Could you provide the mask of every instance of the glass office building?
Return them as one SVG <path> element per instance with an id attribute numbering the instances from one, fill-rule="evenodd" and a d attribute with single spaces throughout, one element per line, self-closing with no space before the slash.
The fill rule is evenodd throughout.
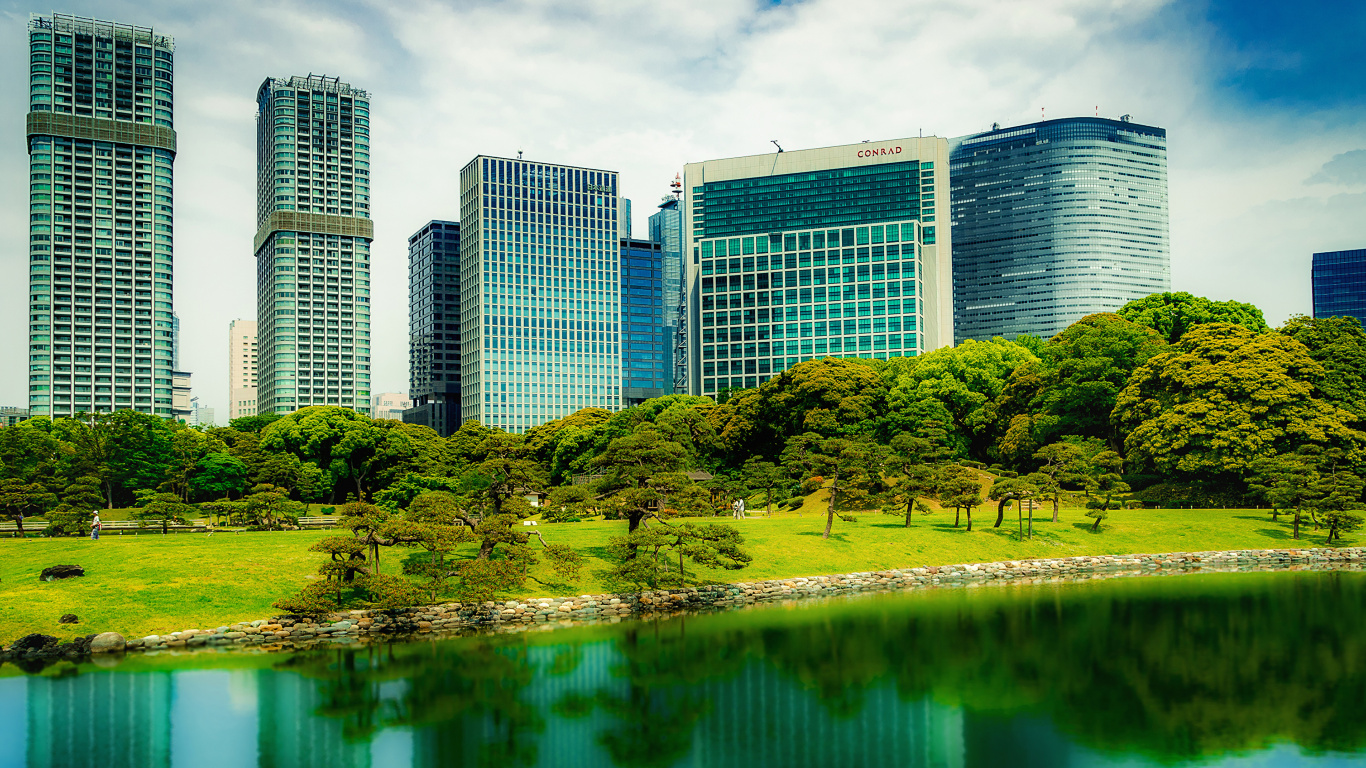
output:
<path id="1" fill-rule="evenodd" d="M 373 226 L 370 218 L 369 93 L 333 78 L 313 75 L 265 79 L 257 94 L 258 228 L 254 243 L 257 264 L 259 372 L 258 413 L 286 413 L 311 405 L 336 405 L 368 414 L 370 407 L 370 344 L 369 265 Z"/>
<path id="2" fill-rule="evenodd" d="M 656 213 L 649 217 L 650 239 L 660 245 L 662 258 L 663 318 L 665 330 L 666 370 L 668 374 L 666 394 L 687 391 L 686 334 L 682 332 L 682 323 L 685 319 L 683 236 L 681 202 L 675 195 L 664 198 Z M 682 185 L 678 180 L 674 185 Z"/>
<path id="3" fill-rule="evenodd" d="M 952 193 L 954 322 L 956 339 L 983 339 L 1028 334 L 1048 339 L 1085 315 L 1116 310 L 1131 300 L 1170 290 L 1166 129 L 1101 118 L 1069 118 L 994 130 L 953 139 L 951 173 Z"/>
<path id="4" fill-rule="evenodd" d="M 1353 316 L 1366 325 L 1366 249 L 1313 253 L 1312 269 L 1313 317 L 1318 318 L 1337 316 Z"/>
<path id="5" fill-rule="evenodd" d="M 409 284 L 410 408 L 403 413 L 403 422 L 430 426 L 445 438 L 460 428 L 460 393 L 460 224 L 449 221 L 430 221 L 409 238 Z"/>
<path id="6" fill-rule="evenodd" d="M 629 239 L 621 240 L 620 278 L 621 324 L 622 406 L 627 407 L 670 393 L 668 361 L 669 337 L 665 323 L 664 280 L 664 258 L 661 246 L 657 241 Z"/>
<path id="7" fill-rule="evenodd" d="M 174 40 L 147 27 L 55 14 L 30 17 L 27 30 L 30 50 L 30 91 L 26 130 L 30 166 L 29 325 L 29 408 L 33 416 L 58 416 L 129 409 L 166 417 L 172 416 L 173 318 L 173 170 L 177 142 L 173 124 Z"/>
<path id="8" fill-rule="evenodd" d="M 516 433 L 590 406 L 616 411 L 621 408 L 619 190 L 617 172 L 479 155 L 461 171 L 461 375 L 462 419 L 477 419 L 481 424 Z"/>
<path id="9" fill-rule="evenodd" d="M 688 241 L 690 392 L 711 395 L 728 388 L 752 388 L 802 361 L 828 356 L 884 358 L 917 354 L 953 344 L 950 297 L 949 235 L 935 220 L 948 206 L 948 140 L 931 137 L 874 142 L 688 164 L 684 173 L 684 228 Z"/>

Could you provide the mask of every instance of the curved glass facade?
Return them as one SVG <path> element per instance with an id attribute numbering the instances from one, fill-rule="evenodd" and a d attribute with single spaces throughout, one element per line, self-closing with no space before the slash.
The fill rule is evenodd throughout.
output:
<path id="1" fill-rule="evenodd" d="M 1170 289 L 1170 269 L 1165 129 L 1100 118 L 1071 118 L 989 131 L 951 141 L 951 191 L 955 337 L 959 340 L 1030 334 L 1048 339 L 1088 313 L 1116 310 L 1130 300 Z"/>

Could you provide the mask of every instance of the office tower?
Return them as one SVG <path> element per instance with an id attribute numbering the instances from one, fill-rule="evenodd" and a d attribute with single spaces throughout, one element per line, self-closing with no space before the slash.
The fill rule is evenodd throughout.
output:
<path id="1" fill-rule="evenodd" d="M 146 27 L 55 14 L 29 17 L 30 99 L 26 129 L 30 166 L 29 404 L 33 415 L 57 416 L 128 409 L 170 417 L 172 404 L 173 165 L 177 150 L 173 121 L 173 40 Z"/>
<path id="2" fill-rule="evenodd" d="M 668 393 L 687 391 L 686 336 L 681 326 L 686 317 L 684 311 L 684 272 L 682 214 L 678 197 L 681 193 L 681 179 L 675 179 L 675 195 L 665 197 L 657 212 L 649 218 L 649 238 L 660 245 L 662 254 L 663 313 L 666 337 L 666 364 Z"/>
<path id="3" fill-rule="evenodd" d="M 187 423 L 192 426 L 197 426 L 206 427 L 215 425 L 215 412 L 213 408 L 200 406 L 198 397 L 192 397 L 190 401 L 190 413 Z"/>
<path id="4" fill-rule="evenodd" d="M 311 405 L 333 405 L 368 413 L 370 397 L 370 345 L 369 264 L 373 227 L 370 217 L 369 93 L 333 78 L 312 75 L 265 79 L 257 94 L 258 229 L 254 243 L 257 265 L 259 368 L 257 409 L 259 413 L 286 413 Z"/>
<path id="5" fill-rule="evenodd" d="M 1313 253 L 1312 272 L 1313 314 L 1316 319 L 1336 316 L 1353 316 L 1366 325 L 1366 249 Z"/>
<path id="6" fill-rule="evenodd" d="M 630 199 L 626 198 L 621 198 L 618 208 L 620 219 L 618 229 L 618 233 L 621 238 L 630 239 L 633 237 L 632 228 L 632 204 Z"/>
<path id="7" fill-rule="evenodd" d="M 1023 332 L 1048 339 L 1085 315 L 1116 310 L 1131 300 L 1170 290 L 1170 276 L 1165 129 L 1130 123 L 1125 115 L 1123 119 L 1069 118 L 989 131 L 953 139 L 951 163 L 955 337 L 961 339 L 1013 338 Z"/>
<path id="8" fill-rule="evenodd" d="M 950 231 L 936 224 L 937 213 L 948 211 L 948 142 L 930 136 L 690 163 L 684 170 L 684 230 L 692 260 L 688 267 L 689 391 L 710 396 L 724 389 L 756 386 L 802 361 L 825 357 L 892 357 L 913 355 L 952 344 Z"/>
<path id="9" fill-rule="evenodd" d="M 409 283 L 410 409 L 401 416 L 405 422 L 426 425 L 445 437 L 457 431 L 461 425 L 460 252 L 460 225 L 455 222 L 434 220 L 426 224 L 409 238 Z"/>
<path id="10" fill-rule="evenodd" d="M 9 406 L 0 406 L 0 427 L 13 426 L 30 418 L 30 409 L 25 407 Z"/>
<path id="11" fill-rule="evenodd" d="M 621 243 L 620 270 L 622 407 L 627 407 L 670 393 L 672 388 L 667 362 L 670 345 L 664 314 L 666 306 L 663 287 L 664 258 L 661 245 L 656 241 L 622 238 Z"/>
<path id="12" fill-rule="evenodd" d="M 515 433 L 588 407 L 620 409 L 618 178 L 617 172 L 479 155 L 461 171 L 461 375 L 462 417 Z"/>
<path id="13" fill-rule="evenodd" d="M 403 421 L 404 412 L 412 407 L 413 403 L 409 396 L 403 393 L 382 393 L 375 396 L 373 400 L 371 415 L 373 419 L 383 419 L 399 421 Z"/>
<path id="14" fill-rule="evenodd" d="M 240 417 L 257 415 L 258 367 L 257 324 L 255 320 L 236 319 L 229 324 L 229 404 L 228 415 L 229 421 Z"/>

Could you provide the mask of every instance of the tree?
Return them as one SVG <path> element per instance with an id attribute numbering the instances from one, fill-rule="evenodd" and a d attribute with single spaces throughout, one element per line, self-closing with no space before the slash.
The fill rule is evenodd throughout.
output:
<path id="1" fill-rule="evenodd" d="M 306 510 L 305 505 L 290 499 L 287 489 L 267 484 L 258 484 L 252 488 L 250 493 L 243 499 L 243 511 L 250 526 L 260 530 L 281 530 L 286 525 L 297 525 L 298 519 Z"/>
<path id="2" fill-rule="evenodd" d="M 99 479 L 94 477 L 78 477 L 64 489 L 60 495 L 60 502 L 55 509 L 47 514 L 49 525 L 43 532 L 48 536 L 63 535 L 78 536 L 87 532 L 94 511 L 103 507 L 104 500 L 101 494 Z"/>
<path id="3" fill-rule="evenodd" d="M 1320 512 L 1323 525 L 1328 526 L 1329 532 L 1325 543 L 1330 544 L 1335 540 L 1341 538 L 1341 534 L 1353 532 L 1362 526 L 1363 518 L 1358 512 L 1366 507 L 1361 500 L 1366 480 L 1349 471 L 1336 471 L 1322 475 L 1315 487 L 1320 497 L 1312 503 L 1312 508 Z"/>
<path id="4" fill-rule="evenodd" d="M 701 566 L 731 570 L 743 569 L 753 560 L 742 547 L 743 538 L 733 526 L 718 524 L 697 525 L 690 523 L 676 525 L 661 523 L 637 530 L 634 534 L 609 538 L 608 551 L 617 563 L 612 574 L 619 579 L 653 589 L 663 583 L 686 584 L 685 557 Z M 677 573 L 673 572 L 670 563 L 676 557 Z"/>
<path id="5" fill-rule="evenodd" d="M 912 463 L 894 464 L 897 469 L 897 473 L 887 480 L 887 490 L 884 495 L 884 513 L 904 516 L 904 527 L 910 528 L 912 512 L 917 509 L 927 515 L 931 509 L 920 500 L 933 495 L 942 481 L 936 468 L 926 464 Z"/>
<path id="6" fill-rule="evenodd" d="M 783 464 L 797 470 L 806 479 L 822 478 L 826 481 L 829 497 L 823 538 L 829 539 L 835 516 L 852 523 L 854 518 L 837 510 L 866 510 L 876 495 L 882 491 L 881 470 L 885 463 L 886 449 L 866 437 L 854 439 L 842 438 L 823 438 L 819 433 L 809 432 L 791 438 L 782 455 Z"/>
<path id="7" fill-rule="evenodd" d="M 1085 456 L 1081 447 L 1075 443 L 1057 442 L 1046 446 L 1034 454 L 1034 459 L 1043 463 L 1036 474 L 1041 477 L 1030 479 L 1039 489 L 1040 496 L 1052 501 L 1054 523 L 1059 522 L 1060 497 L 1063 484 L 1080 482 L 1085 464 Z"/>
<path id="8" fill-rule="evenodd" d="M 959 526 L 959 514 L 966 510 L 967 522 L 967 531 L 972 531 L 972 510 L 983 503 L 981 495 L 981 484 L 976 472 L 969 468 L 961 465 L 949 465 L 943 472 L 937 493 L 941 506 L 955 508 L 955 527 Z"/>
<path id="9" fill-rule="evenodd" d="M 1047 417 L 1037 438 L 1046 444 L 1059 435 L 1081 435 L 1105 439 L 1115 448 L 1120 447 L 1119 438 L 1109 417 L 1132 372 L 1167 346 L 1155 330 L 1130 322 L 1113 313 L 1099 313 L 1084 317 L 1050 340 L 1043 348 L 1040 386 L 1029 405 L 1031 418 Z M 1022 373 L 1017 369 L 1012 378 Z"/>
<path id="10" fill-rule="evenodd" d="M 16 478 L 0 479 L 0 509 L 15 522 L 17 527 L 16 536 L 21 538 L 25 535 L 23 525 L 24 517 L 41 516 L 58 504 L 57 496 L 38 483 L 28 483 Z"/>
<path id="11" fill-rule="evenodd" d="M 745 484 L 750 488 L 764 491 L 767 508 L 767 515 L 771 517 L 773 505 L 773 496 L 775 491 L 785 486 L 791 480 L 778 464 L 762 460 L 759 456 L 755 456 L 746 461 L 742 469 L 742 474 Z"/>
<path id="12" fill-rule="evenodd" d="M 1302 344 L 1280 334 L 1258 334 L 1233 324 L 1205 324 L 1188 331 L 1177 346 L 1154 356 L 1136 370 L 1118 399 L 1113 418 L 1124 437 L 1124 445 L 1130 462 L 1168 475 L 1234 483 L 1244 476 L 1257 458 L 1290 452 L 1304 444 L 1358 451 L 1366 437 L 1345 425 L 1350 415 L 1322 399 L 1314 382 L 1324 376 L 1324 368 L 1312 359 Z"/>
<path id="13" fill-rule="evenodd" d="M 685 453 L 681 445 L 664 437 L 653 425 L 641 424 L 633 433 L 612 440 L 601 454 L 592 459 L 590 465 L 607 473 L 609 482 L 616 487 L 626 486 L 633 490 L 623 498 L 623 512 L 628 520 L 628 534 L 637 530 L 643 520 L 657 508 L 659 493 L 649 487 L 649 480 L 656 475 L 683 470 Z"/>
<path id="14" fill-rule="evenodd" d="M 1098 533 L 1101 521 L 1108 517 L 1108 510 L 1105 508 L 1094 508 L 1086 510 L 1085 516 L 1093 518 L 1095 521 L 1091 529 L 1091 533 Z"/>
<path id="15" fill-rule="evenodd" d="M 169 533 L 169 524 L 186 525 L 188 516 L 196 509 L 182 500 L 179 494 L 163 492 L 141 491 L 137 494 L 138 508 L 132 514 L 142 527 L 151 524 L 159 524 L 163 534 Z"/>
<path id="16" fill-rule="evenodd" d="M 245 486 L 248 474 L 248 468 L 242 460 L 230 454 L 218 452 L 207 454 L 196 463 L 194 472 L 189 481 L 189 489 L 194 492 L 214 499 L 229 498 L 235 493 L 241 493 Z"/>
<path id="17" fill-rule="evenodd" d="M 304 462 L 312 462 L 326 473 L 336 499 L 342 481 L 348 481 L 354 489 L 357 500 L 366 499 L 371 474 L 383 463 L 382 444 L 390 430 L 353 410 L 334 406 L 309 406 L 275 420 L 262 430 L 260 445 L 266 451 L 291 453 Z"/>
<path id="18" fill-rule="evenodd" d="M 1301 515 L 1305 505 L 1317 500 L 1321 496 L 1320 476 L 1317 466 L 1317 456 L 1303 448 L 1296 453 L 1257 458 L 1252 464 L 1248 480 L 1249 489 L 1278 509 L 1293 509 L 1293 539 L 1300 539 Z"/>
<path id="19" fill-rule="evenodd" d="M 1314 318 L 1299 315 L 1290 317 L 1276 332 L 1301 342 L 1307 349 L 1311 358 L 1323 366 L 1325 374 L 1317 383 L 1323 394 L 1324 399 L 1353 414 L 1358 424 L 1366 420 L 1366 332 L 1357 318 L 1348 316 L 1324 318 Z"/>
<path id="20" fill-rule="evenodd" d="M 989 493 L 988 499 L 998 502 L 998 516 L 993 527 L 999 528 L 1003 522 L 1005 506 L 1013 501 L 1018 505 L 1028 499 L 1032 499 L 1038 491 L 1037 487 L 1026 478 L 1015 478 L 998 477 L 994 481 Z M 1023 522 L 1021 518 L 1021 539 L 1024 539 Z"/>
<path id="21" fill-rule="evenodd" d="M 1119 454 L 1107 450 L 1099 453 L 1090 459 L 1084 483 L 1088 496 L 1093 495 L 1103 496 L 1103 500 L 1097 502 L 1101 509 L 1109 509 L 1115 495 L 1128 493 L 1130 489 L 1128 484 L 1122 481 L 1123 458 Z"/>
<path id="22" fill-rule="evenodd" d="M 1217 302 L 1185 292 L 1154 293 L 1126 304 L 1117 312 L 1120 317 L 1141 326 L 1154 329 L 1170 344 L 1177 344 L 1192 329 L 1203 324 L 1222 323 L 1240 326 L 1254 333 L 1261 333 L 1269 329 L 1260 309 L 1250 304 L 1234 301 Z"/>

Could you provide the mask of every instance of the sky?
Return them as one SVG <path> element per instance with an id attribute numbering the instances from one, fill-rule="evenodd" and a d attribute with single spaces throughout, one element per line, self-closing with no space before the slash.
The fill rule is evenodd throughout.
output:
<path id="1" fill-rule="evenodd" d="M 1047 118 L 1099 114 L 1167 128 L 1173 290 L 1255 303 L 1273 325 L 1310 310 L 1309 269 L 1312 252 L 1366 247 L 1366 67 L 1359 44 L 1366 36 L 1366 3 L 1355 0 L 1165 2 L 1161 0 L 803 0 L 775 2 L 706 0 L 342 1 L 196 2 L 74 0 L 56 11 L 149 26 L 176 39 L 175 306 L 181 321 L 181 367 L 193 372 L 194 394 L 227 416 L 228 323 L 255 315 L 254 218 L 254 96 L 264 77 L 313 74 L 336 76 L 372 93 L 372 392 L 407 391 L 407 237 L 430 219 L 458 219 L 458 171 L 480 153 L 619 170 L 624 194 L 633 200 L 636 233 L 686 162 L 767 152 L 776 138 L 787 150 L 923 135 L 953 136 Z M 39 8 L 0 2 L 0 122 L 0 361 L 0 405 L 27 405 L 27 158 L 22 115 L 27 109 L 27 19 Z"/>

